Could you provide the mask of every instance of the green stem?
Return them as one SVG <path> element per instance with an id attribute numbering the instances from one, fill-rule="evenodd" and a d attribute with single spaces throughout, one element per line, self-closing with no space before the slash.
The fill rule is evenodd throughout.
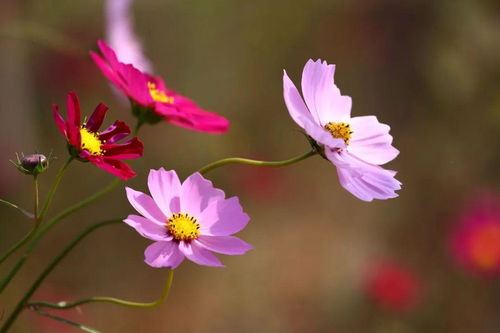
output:
<path id="1" fill-rule="evenodd" d="M 93 225 L 87 228 L 84 232 L 79 235 L 57 256 L 56 256 L 42 272 L 17 304 L 16 306 L 10 315 L 6 320 L 4 324 L 0 329 L 0 333 L 6 333 L 9 328 L 10 328 L 26 305 L 29 299 L 38 288 L 45 279 L 52 271 L 70 252 L 74 247 L 91 233 L 95 230 L 108 225 L 120 223 L 123 219 L 114 219 L 101 222 Z"/>
<path id="2" fill-rule="evenodd" d="M 42 221 L 50 205 L 60 182 L 64 173 L 69 165 L 73 159 L 72 155 L 65 163 L 58 172 L 50 188 L 46 199 L 39 215 L 39 220 Z"/>
<path id="3" fill-rule="evenodd" d="M 235 157 L 231 158 L 222 159 L 211 163 L 205 166 L 198 170 L 199 173 L 204 174 L 214 169 L 227 164 L 243 164 L 255 166 L 276 167 L 289 165 L 301 161 L 318 153 L 314 149 L 305 153 L 290 159 L 279 161 L 264 161 L 248 159 Z"/>
<path id="4" fill-rule="evenodd" d="M 16 205 L 6 200 L 0 199 L 0 203 L 12 208 L 14 208 L 18 210 L 25 215 L 31 219 L 34 219 L 34 215 L 31 213 Z"/>
<path id="5" fill-rule="evenodd" d="M 20 257 L 18 261 L 13 268 L 8 274 L 0 283 L 0 293 L 4 290 L 12 279 L 23 265 L 36 246 L 38 242 L 43 236 L 46 233 L 60 221 L 67 216 L 80 209 L 84 207 L 103 196 L 115 188 L 119 183 L 120 185 L 121 180 L 117 178 L 109 185 L 107 187 L 96 193 L 66 209 L 48 221 L 37 233 L 33 238 L 30 243 L 25 253 Z"/>
<path id="6" fill-rule="evenodd" d="M 61 322 L 68 325 L 76 327 L 82 330 L 83 331 L 91 333 L 101 333 L 101 332 L 91 328 L 75 322 L 68 320 L 64 318 L 52 315 L 53 314 L 46 313 L 36 309 L 33 309 L 34 312 L 42 316 L 44 316 L 53 320 Z"/>
<path id="7" fill-rule="evenodd" d="M 36 233 L 40 225 L 40 221 L 38 217 L 39 199 L 39 192 L 37 175 L 34 175 L 34 217 L 35 221 L 34 225 L 30 231 L 20 240 L 10 248 L 0 257 L 0 264 L 2 264 L 9 256 L 20 248 L 30 240 Z"/>
<path id="8" fill-rule="evenodd" d="M 31 306 L 36 308 L 41 307 L 45 307 L 57 309 L 66 309 L 76 307 L 88 303 L 94 303 L 98 302 L 111 303 L 123 306 L 141 308 L 150 308 L 155 307 L 161 304 L 168 296 L 173 280 L 174 270 L 169 269 L 169 274 L 167 278 L 167 282 L 159 299 L 153 302 L 147 303 L 133 302 L 111 297 L 93 297 L 84 299 L 70 303 L 64 302 L 52 303 L 40 301 L 30 302 L 26 306 Z"/>

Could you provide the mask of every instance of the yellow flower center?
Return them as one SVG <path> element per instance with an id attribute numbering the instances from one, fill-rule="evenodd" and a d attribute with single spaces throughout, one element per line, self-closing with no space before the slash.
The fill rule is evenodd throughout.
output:
<path id="1" fill-rule="evenodd" d="M 174 103 L 174 97 L 170 96 L 169 96 L 163 91 L 157 88 L 155 83 L 151 82 L 148 82 L 147 84 L 149 91 L 150 94 L 154 101 L 172 104 Z"/>
<path id="2" fill-rule="evenodd" d="M 472 258 L 479 267 L 486 270 L 494 269 L 498 265 L 500 264 L 500 225 L 491 223 L 491 224 L 483 227 L 473 236 L 471 246 L 471 254 Z"/>
<path id="3" fill-rule="evenodd" d="M 90 132 L 85 128 L 85 124 L 83 124 L 80 130 L 81 140 L 81 149 L 85 149 L 93 155 L 97 156 L 98 155 L 103 155 L 104 151 L 101 147 L 103 142 L 99 139 L 98 134 L 99 133 L 94 132 Z"/>
<path id="4" fill-rule="evenodd" d="M 347 124 L 343 122 L 330 122 L 325 125 L 325 129 L 329 131 L 334 138 L 343 139 L 346 145 L 348 145 L 351 138 L 353 132 L 350 128 L 350 124 Z"/>
<path id="5" fill-rule="evenodd" d="M 187 215 L 189 214 L 178 213 L 169 218 L 166 226 L 171 235 L 177 240 L 189 241 L 190 240 L 197 239 L 200 233 L 200 225 L 194 217 Z"/>

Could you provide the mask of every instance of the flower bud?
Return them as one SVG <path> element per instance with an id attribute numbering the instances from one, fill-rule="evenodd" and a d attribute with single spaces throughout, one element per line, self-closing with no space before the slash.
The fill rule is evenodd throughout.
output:
<path id="1" fill-rule="evenodd" d="M 45 171 L 49 166 L 49 159 L 45 155 L 41 154 L 33 154 L 25 156 L 23 155 L 20 159 L 17 155 L 17 162 L 13 162 L 16 167 L 22 172 L 26 174 L 37 175 Z"/>

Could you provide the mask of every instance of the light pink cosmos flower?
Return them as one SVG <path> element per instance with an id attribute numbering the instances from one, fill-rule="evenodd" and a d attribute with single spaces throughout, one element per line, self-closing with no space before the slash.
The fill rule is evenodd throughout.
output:
<path id="1" fill-rule="evenodd" d="M 162 168 L 158 170 L 151 170 L 148 179 L 148 185 L 151 196 L 126 187 L 127 196 L 130 203 L 140 215 L 129 215 L 124 221 L 144 237 L 155 241 L 145 251 L 145 262 L 152 267 L 166 267 L 174 269 L 186 258 L 200 265 L 213 266 L 224 266 L 212 252 L 230 255 L 242 255 L 252 248 L 249 244 L 232 235 L 243 229 L 249 221 L 249 216 L 244 213 L 237 197 L 225 198 L 225 194 L 222 190 L 214 188 L 211 182 L 198 173 L 191 175 L 182 184 L 174 170 L 166 171 Z"/>
<path id="2" fill-rule="evenodd" d="M 335 65 L 329 65 L 325 62 L 309 60 L 305 65 L 302 76 L 302 87 L 303 99 L 295 86 L 285 71 L 283 79 L 285 103 L 292 118 L 316 143 L 324 149 L 324 156 L 336 166 L 340 183 L 347 190 L 361 200 L 368 201 L 375 199 L 385 199 L 397 197 L 395 191 L 401 189 L 401 183 L 393 177 L 396 173 L 390 170 L 386 170 L 379 166 L 393 160 L 400 152 L 392 146 L 392 137 L 389 133 L 390 127 L 379 122 L 375 116 L 351 117 L 351 97 L 341 95 L 340 91 L 334 83 L 334 75 Z"/>
<path id="3" fill-rule="evenodd" d="M 142 44 L 134 30 L 134 26 L 131 13 L 130 8 L 134 0 L 108 0 L 105 5 L 106 23 L 106 34 L 110 47 L 114 49 L 118 57 L 122 62 L 131 64 L 141 71 L 150 73 L 154 71 L 150 60 L 144 55 Z"/>

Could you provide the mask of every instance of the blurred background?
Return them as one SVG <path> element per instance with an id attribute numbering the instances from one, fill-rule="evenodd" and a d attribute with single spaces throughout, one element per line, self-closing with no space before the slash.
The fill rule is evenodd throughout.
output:
<path id="1" fill-rule="evenodd" d="M 447 0 L 431 1 L 221 0 L 170 1 L 142 0 L 133 5 L 135 28 L 156 71 L 171 87 L 229 119 L 232 127 L 226 135 L 211 135 L 185 130 L 165 123 L 144 127 L 139 135 L 145 146 L 145 156 L 130 163 L 139 174 L 126 185 L 146 192 L 147 172 L 152 168 L 175 169 L 183 178 L 214 159 L 236 156 L 273 160 L 287 159 L 308 150 L 308 144 L 288 114 L 282 96 L 282 69 L 298 84 L 306 60 L 321 58 L 337 65 L 335 81 L 343 93 L 353 97 L 353 116 L 374 114 L 390 127 L 401 156 L 386 166 L 397 171 L 404 186 L 397 199 L 364 203 L 340 187 L 334 167 L 318 156 L 279 170 L 230 165 L 207 174 L 229 196 L 238 195 L 252 222 L 239 236 L 255 247 L 245 256 L 222 256 L 227 268 L 208 268 L 186 262 L 177 269 L 170 297 L 162 306 L 148 310 L 125 308 L 110 304 L 90 304 L 75 310 L 53 312 L 105 332 L 500 332 L 500 245 L 498 212 L 500 101 L 500 7 L 498 1 Z M 99 0 L 75 1 L 1 0 L 0 9 L 0 197 L 29 208 L 32 204 L 31 178 L 20 174 L 9 162 L 17 152 L 53 154 L 52 168 L 40 177 L 42 194 L 46 192 L 52 178 L 67 157 L 66 144 L 53 123 L 50 106 L 55 103 L 64 108 L 66 93 L 75 89 L 87 116 L 100 101 L 111 107 L 105 125 L 117 119 L 135 122 L 127 106 L 119 101 L 88 55 L 105 36 L 104 2 Z M 112 296 L 139 301 L 157 299 L 168 271 L 150 268 L 143 261 L 143 251 L 149 242 L 125 224 L 101 229 L 76 248 L 47 279 L 32 299 L 49 301 L 74 300 L 91 296 Z M 122 187 L 63 221 L 44 239 L 15 280 L 0 296 L 0 322 L 53 256 L 88 225 L 104 219 L 132 214 Z M 49 216 L 91 194 L 113 180 L 112 176 L 86 163 L 73 163 L 64 177 Z M 2 252 L 28 232 L 31 224 L 18 212 L 1 206 L 0 248 Z M 11 332 L 80 332 L 25 310 Z M 486 215 L 493 227 L 475 237 L 472 253 L 466 260 L 468 243 L 454 244 L 463 224 Z M 0 267 L 1 275 L 14 265 L 21 251 Z"/>

